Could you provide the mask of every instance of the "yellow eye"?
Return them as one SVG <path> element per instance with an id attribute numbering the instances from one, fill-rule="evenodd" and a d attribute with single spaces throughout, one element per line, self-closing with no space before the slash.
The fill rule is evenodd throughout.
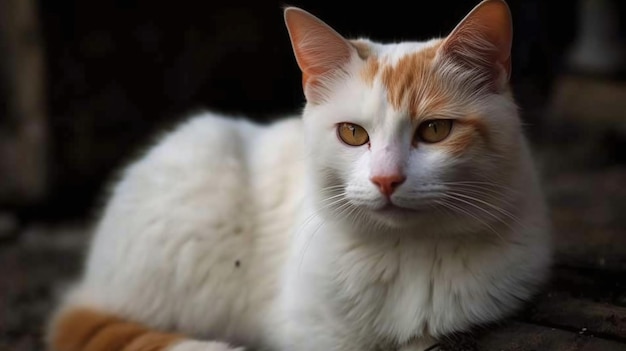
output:
<path id="1" fill-rule="evenodd" d="M 337 133 L 340 139 L 347 144 L 351 146 L 361 146 L 369 141 L 369 137 L 367 133 L 364 128 L 358 125 L 350 123 L 344 122 L 337 125 Z"/>
<path id="2" fill-rule="evenodd" d="M 422 141 L 429 143 L 436 143 L 441 141 L 445 139 L 450 133 L 453 124 L 452 120 L 448 119 L 437 119 L 435 120 L 429 120 L 421 123 L 418 127 L 416 135 L 416 138 Z"/>

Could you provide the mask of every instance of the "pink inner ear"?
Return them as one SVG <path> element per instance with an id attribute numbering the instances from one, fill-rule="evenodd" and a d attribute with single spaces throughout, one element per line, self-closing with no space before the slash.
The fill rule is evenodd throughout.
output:
<path id="1" fill-rule="evenodd" d="M 511 65 L 510 54 L 512 42 L 512 23 L 510 11 L 508 6 L 503 0 L 485 0 L 475 7 L 457 26 L 445 41 L 442 47 L 445 53 L 472 65 L 478 65 L 480 69 L 495 70 L 494 74 L 499 74 L 503 70 L 507 80 L 510 74 Z"/>
<path id="2" fill-rule="evenodd" d="M 354 49 L 347 40 L 326 24 L 311 14 L 298 8 L 290 7 L 285 10 L 285 21 L 289 32 L 292 45 L 297 62 L 303 74 L 303 83 L 306 92 L 306 85 L 313 82 L 319 82 L 321 77 L 330 76 L 334 72 L 349 62 L 353 54 Z"/>

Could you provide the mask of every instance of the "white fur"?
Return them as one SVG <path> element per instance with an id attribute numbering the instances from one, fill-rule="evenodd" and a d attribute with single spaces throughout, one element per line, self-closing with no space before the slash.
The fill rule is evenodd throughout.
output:
<path id="1" fill-rule="evenodd" d="M 178 331 L 201 341 L 186 341 L 173 347 L 172 351 L 227 350 L 227 344 L 208 343 L 211 339 L 249 348 L 291 351 L 422 350 L 443 335 L 504 317 L 530 296 L 544 279 L 549 260 L 550 247 L 544 204 L 512 98 L 501 94 L 463 95 L 463 86 L 452 84 L 459 110 L 475 112 L 489 125 L 493 152 L 474 145 L 461 157 L 450 155 L 435 144 L 410 147 L 414 128 L 404 110 L 396 110 L 386 101 L 386 90 L 376 78 L 372 87 L 357 78 L 363 63 L 354 58 L 345 71 L 353 75 L 333 82 L 326 102 L 305 107 L 303 118 L 294 117 L 266 126 L 207 113 L 194 117 L 159 141 L 152 149 L 124 172 L 97 228 L 82 281 L 67 299 L 66 306 L 87 305 L 141 322 L 149 326 Z M 416 212 L 376 213 L 386 200 L 368 178 L 390 158 L 402 164 L 408 177 L 392 196 L 393 203 Z M 337 122 L 358 123 L 368 131 L 372 146 L 351 147 L 339 142 L 334 129 Z M 392 64 L 403 56 L 435 43 L 372 44 L 372 50 Z M 455 202 L 456 209 L 436 207 L 444 192 L 453 190 L 450 181 L 464 179 L 465 196 Z M 442 75 L 456 67 L 441 62 Z"/>

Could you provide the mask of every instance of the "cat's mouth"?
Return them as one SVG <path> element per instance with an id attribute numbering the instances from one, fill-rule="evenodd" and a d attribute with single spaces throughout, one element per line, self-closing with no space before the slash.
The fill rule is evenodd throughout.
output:
<path id="1" fill-rule="evenodd" d="M 379 208 L 374 210 L 374 212 L 382 215 L 393 216 L 413 216 L 422 211 L 416 209 L 408 208 L 399 206 L 390 202 Z"/>

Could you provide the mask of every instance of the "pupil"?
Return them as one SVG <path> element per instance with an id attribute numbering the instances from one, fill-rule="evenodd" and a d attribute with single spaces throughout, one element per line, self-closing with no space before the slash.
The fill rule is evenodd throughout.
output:
<path id="1" fill-rule="evenodd" d="M 437 123 L 433 123 L 435 122 L 431 123 L 431 125 L 433 128 L 436 134 L 438 132 L 437 127 Z"/>

